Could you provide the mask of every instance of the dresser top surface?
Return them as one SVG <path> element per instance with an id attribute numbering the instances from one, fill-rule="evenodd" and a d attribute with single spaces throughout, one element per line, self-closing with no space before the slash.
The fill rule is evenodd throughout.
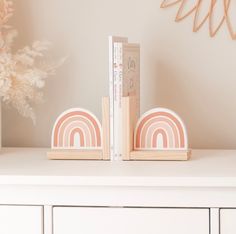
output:
<path id="1" fill-rule="evenodd" d="M 166 186 L 213 187 L 236 187 L 236 150 L 193 150 L 191 159 L 188 161 L 117 161 L 113 162 L 109 161 L 90 161 L 68 160 L 48 160 L 46 154 L 49 149 L 21 148 L 3 148 L 0 154 L 0 185 L 50 185 L 73 186 L 134 186 L 139 187 L 152 186 Z"/>

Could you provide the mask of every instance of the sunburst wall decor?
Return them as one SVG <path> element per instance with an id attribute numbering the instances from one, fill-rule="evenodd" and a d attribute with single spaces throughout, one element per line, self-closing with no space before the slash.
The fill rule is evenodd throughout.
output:
<path id="1" fill-rule="evenodd" d="M 166 8 L 177 5 L 179 6 L 175 19 L 176 22 L 179 22 L 183 20 L 192 14 L 194 15 L 193 24 L 193 32 L 197 32 L 208 20 L 209 34 L 212 38 L 213 37 L 215 36 L 222 26 L 224 23 L 227 27 L 229 32 L 232 39 L 236 41 L 236 31 L 235 33 L 233 28 L 232 21 L 232 20 L 229 13 L 230 9 L 231 6 L 232 8 L 232 1 L 230 0 L 164 0 L 161 4 L 160 8 Z M 216 7 L 220 7 L 219 6 L 223 8 L 222 10 L 221 8 L 222 14 L 219 21 L 215 27 L 213 20 L 214 21 L 215 12 Z M 207 7 L 205 15 L 200 17 L 200 13 L 203 9 L 203 7 Z M 187 5 L 191 5 L 191 7 L 187 7 Z"/>

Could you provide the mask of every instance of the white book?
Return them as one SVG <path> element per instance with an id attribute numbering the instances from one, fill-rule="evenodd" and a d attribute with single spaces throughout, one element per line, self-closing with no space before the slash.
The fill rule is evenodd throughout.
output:
<path id="1" fill-rule="evenodd" d="M 110 108 L 110 156 L 111 160 L 114 160 L 114 118 L 114 76 L 114 43 L 117 42 L 128 42 L 128 38 L 125 37 L 109 36 L 109 90 Z"/>
<path id="2" fill-rule="evenodd" d="M 118 82 L 114 84 L 114 92 L 118 97 L 114 99 L 114 151 L 116 160 L 121 160 L 122 158 L 122 109 L 121 105 L 122 101 L 122 97 L 129 96 L 134 96 L 136 101 L 135 103 L 136 107 L 136 112 L 137 118 L 139 118 L 140 112 L 140 47 L 138 44 L 124 43 L 114 43 L 115 55 L 114 66 L 115 76 L 115 80 Z"/>
<path id="3" fill-rule="evenodd" d="M 120 87 L 121 83 L 120 81 L 121 65 L 121 56 L 120 45 L 122 45 L 122 43 L 114 43 L 114 105 L 113 110 L 114 108 L 114 114 L 113 118 L 114 124 L 113 132 L 114 136 L 114 160 L 119 160 L 120 156 L 119 147 L 119 136 L 118 138 L 119 132 L 119 128 L 121 124 L 120 121 L 119 111 L 120 107 L 120 98 L 121 94 L 119 93 L 120 91 Z"/>

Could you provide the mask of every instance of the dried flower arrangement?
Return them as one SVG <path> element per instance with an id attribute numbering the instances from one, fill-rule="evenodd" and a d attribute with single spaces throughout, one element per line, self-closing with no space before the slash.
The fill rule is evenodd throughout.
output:
<path id="1" fill-rule="evenodd" d="M 15 52 L 12 51 L 12 44 L 17 35 L 17 31 L 7 24 L 13 13 L 13 3 L 9 0 L 0 0 L 0 97 L 2 101 L 15 108 L 22 116 L 31 118 L 35 123 L 36 117 L 34 111 L 31 105 L 32 103 L 42 101 L 43 94 L 41 90 L 45 85 L 45 79 L 49 76 L 55 74 L 56 68 L 62 64 L 64 60 L 63 59 L 56 63 L 47 64 L 41 60 L 44 57 L 50 46 L 50 42 L 36 41 L 30 46 L 27 46 Z"/>

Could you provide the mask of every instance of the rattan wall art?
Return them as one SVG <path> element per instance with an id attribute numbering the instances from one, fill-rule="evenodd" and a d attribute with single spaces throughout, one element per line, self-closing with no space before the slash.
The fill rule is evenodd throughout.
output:
<path id="1" fill-rule="evenodd" d="M 232 23 L 233 20 L 231 18 L 229 13 L 231 8 L 233 7 L 232 4 L 233 0 L 164 0 L 161 4 L 160 8 L 166 8 L 177 5 L 179 6 L 175 19 L 176 22 L 179 22 L 183 20 L 189 16 L 193 14 L 194 17 L 193 22 L 193 32 L 197 32 L 208 20 L 209 34 L 213 38 L 224 24 L 227 26 L 227 27 L 231 37 L 234 40 L 236 40 L 236 31 L 234 31 Z M 216 7 L 220 7 L 219 6 L 223 8 L 222 11 L 222 15 L 219 21 L 216 25 L 214 25 L 214 21 L 215 11 Z M 204 9 L 202 8 L 207 6 L 209 8 L 205 10 L 206 13 L 204 17 L 200 17 L 199 18 L 200 12 Z M 191 4 L 191 8 L 186 10 L 187 6 L 190 2 Z"/>

